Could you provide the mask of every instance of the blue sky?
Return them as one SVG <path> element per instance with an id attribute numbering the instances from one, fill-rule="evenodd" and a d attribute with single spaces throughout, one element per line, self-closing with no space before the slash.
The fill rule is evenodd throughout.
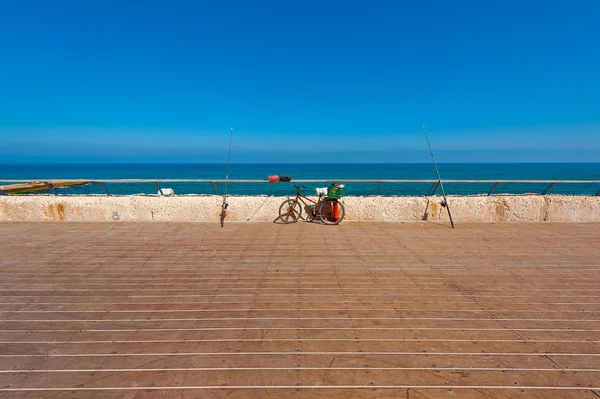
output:
<path id="1" fill-rule="evenodd" d="M 428 162 L 429 156 L 419 122 L 425 121 L 439 162 L 600 161 L 600 1 L 391 1 L 387 2 L 311 1 L 66 1 L 2 0 L 0 10 L 0 161 L 225 162 L 230 128 L 235 127 L 232 162 Z"/>

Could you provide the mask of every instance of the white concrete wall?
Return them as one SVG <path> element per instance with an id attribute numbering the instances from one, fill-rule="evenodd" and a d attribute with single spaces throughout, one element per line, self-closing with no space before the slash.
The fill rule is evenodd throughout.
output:
<path id="1" fill-rule="evenodd" d="M 0 221 L 159 221 L 217 222 L 220 215 L 222 196 L 186 196 L 164 197 L 138 195 L 113 197 L 97 196 L 65 196 L 32 195 L 28 196 L 0 196 Z M 600 221 L 600 197 L 586 196 L 533 195 L 513 196 L 498 196 L 447 197 L 455 222 L 479 221 L 483 222 L 506 221 L 566 221 L 575 222 Z M 346 212 L 345 220 L 388 221 L 449 220 L 446 211 L 440 204 L 441 197 L 343 197 Z M 228 221 L 248 221 L 255 222 L 272 221 L 277 218 L 279 207 L 286 197 L 249 197 L 229 197 Z"/>

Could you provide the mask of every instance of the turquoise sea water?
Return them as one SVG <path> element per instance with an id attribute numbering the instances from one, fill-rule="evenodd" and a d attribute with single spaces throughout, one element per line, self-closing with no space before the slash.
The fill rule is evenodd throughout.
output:
<path id="1" fill-rule="evenodd" d="M 215 179 L 225 179 L 226 165 L 222 164 L 0 164 L 0 179 L 20 179 L 27 181 L 38 179 Z M 433 164 L 231 164 L 230 179 L 266 179 L 268 175 L 291 175 L 293 179 L 322 179 L 343 181 L 350 179 L 436 179 Z M 439 164 L 442 179 L 505 180 L 600 180 L 600 163 L 586 163 L 464 164 Z M 230 184 L 227 193 L 237 195 L 287 195 L 296 192 L 291 183 Z M 431 185 L 425 184 L 382 184 L 381 195 L 416 195 L 427 194 Z M 121 195 L 141 193 L 156 194 L 157 188 L 151 183 L 127 184 L 105 184 L 112 195 Z M 213 189 L 209 183 L 164 183 L 162 187 L 173 188 L 177 194 L 213 194 Z M 448 184 L 444 185 L 448 195 L 486 194 L 491 188 L 490 184 Z M 560 194 L 577 194 L 594 195 L 600 188 L 600 184 L 584 184 L 562 185 L 558 184 L 549 193 Z M 546 184 L 500 184 L 494 193 L 541 193 Z M 345 189 L 346 195 L 377 195 L 378 184 L 348 183 Z M 94 184 L 80 187 L 60 189 L 58 194 L 103 194 L 102 188 Z M 315 187 L 326 186 L 321 184 L 304 184 L 309 188 L 305 191 L 312 195 Z M 225 185 L 220 184 L 219 189 L 222 194 Z"/>

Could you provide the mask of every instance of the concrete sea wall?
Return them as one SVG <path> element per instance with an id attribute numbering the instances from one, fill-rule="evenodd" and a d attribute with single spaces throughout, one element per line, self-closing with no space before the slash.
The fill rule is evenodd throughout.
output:
<path id="1" fill-rule="evenodd" d="M 170 221 L 215 222 L 219 220 L 222 198 L 218 196 L 184 196 L 164 197 L 140 195 L 107 197 L 103 196 L 66 196 L 31 195 L 27 196 L 0 196 L 0 221 Z M 455 222 L 487 222 L 510 221 L 539 222 L 543 221 L 600 222 L 600 197 L 587 196 L 535 195 L 521 195 L 517 196 L 500 195 L 496 196 L 481 196 L 447 197 Z M 344 197 L 343 201 L 346 211 L 345 221 L 415 221 L 424 220 L 447 221 L 448 217 L 439 197 Z M 279 207 L 286 197 L 259 197 L 235 196 L 230 198 L 226 221 L 242 221 L 257 222 L 272 221 L 277 218 Z"/>

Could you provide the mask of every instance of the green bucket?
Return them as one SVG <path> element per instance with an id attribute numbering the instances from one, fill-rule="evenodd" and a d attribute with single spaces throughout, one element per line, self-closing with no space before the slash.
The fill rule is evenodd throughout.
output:
<path id="1" fill-rule="evenodd" d="M 328 197 L 330 198 L 339 199 L 342 197 L 343 193 L 343 186 L 338 185 L 336 184 L 332 184 L 332 185 L 328 187 Z"/>

